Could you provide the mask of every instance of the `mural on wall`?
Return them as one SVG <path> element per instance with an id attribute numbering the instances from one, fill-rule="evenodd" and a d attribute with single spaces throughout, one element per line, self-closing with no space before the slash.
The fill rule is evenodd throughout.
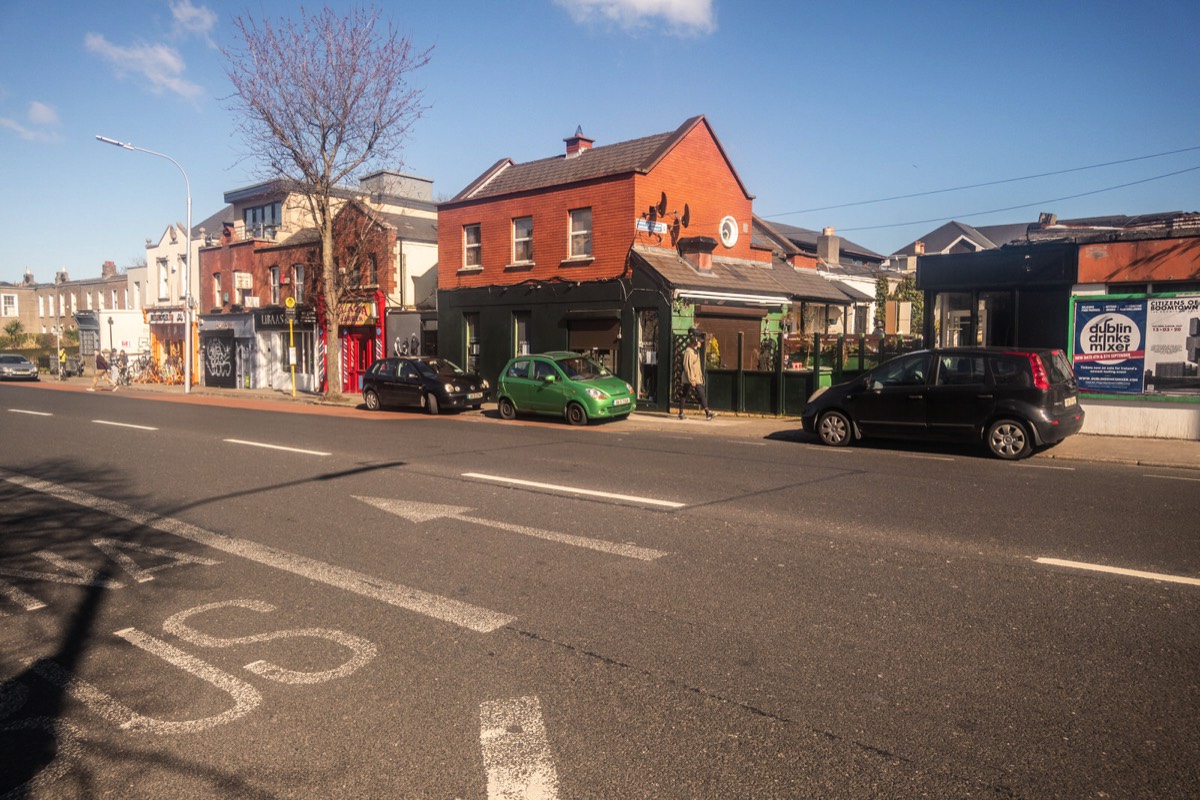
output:
<path id="1" fill-rule="evenodd" d="M 1169 395 L 1200 396 L 1200 295 L 1167 296 L 1076 297 L 1074 310 L 1073 365 L 1082 390 L 1095 392 L 1129 394 L 1151 393 Z"/>

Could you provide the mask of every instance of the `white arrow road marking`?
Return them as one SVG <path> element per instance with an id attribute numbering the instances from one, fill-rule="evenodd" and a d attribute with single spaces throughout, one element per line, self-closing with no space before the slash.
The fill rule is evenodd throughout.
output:
<path id="1" fill-rule="evenodd" d="M 382 498 L 355 496 L 356 499 L 416 523 L 421 523 L 441 518 L 450 518 L 534 537 L 621 556 L 647 561 L 654 560 L 668 554 L 663 551 L 533 528 L 468 515 L 470 508 Z"/>
<path id="2" fill-rule="evenodd" d="M 0 480 L 53 496 L 82 507 L 89 508 L 271 567 L 480 632 L 491 632 L 512 622 L 514 617 L 384 580 L 359 572 L 277 549 L 259 543 L 218 534 L 169 517 L 164 517 L 61 485 L 0 470 Z"/>
<path id="3" fill-rule="evenodd" d="M 1181 576 L 1128 569 L 1103 565 L 1044 557 L 1035 558 L 1035 563 L 1054 566 L 1113 574 L 1165 582 L 1179 583 L 1196 586 L 1200 586 L 1200 579 Z"/>
<path id="4" fill-rule="evenodd" d="M 91 421 L 96 424 L 128 428 L 149 431 L 158 431 L 157 427 L 146 426 L 142 425 L 97 419 Z"/>
<path id="5" fill-rule="evenodd" d="M 487 797 L 491 800 L 555 800 L 558 795 L 558 780 L 537 696 L 530 696 L 506 700 L 484 702 L 480 709 L 482 754 L 487 773 Z"/>
<path id="6" fill-rule="evenodd" d="M 304 449 L 251 441 L 236 439 L 223 439 L 227 443 L 238 444 L 288 452 L 310 455 L 325 456 L 332 455 L 328 452 Z"/>
<path id="7" fill-rule="evenodd" d="M 464 473 L 462 477 L 528 487 L 581 495 L 611 499 L 640 504 L 658 506 L 669 508 L 683 508 L 686 504 L 678 502 L 629 495 L 565 486 L 477 473 Z"/>

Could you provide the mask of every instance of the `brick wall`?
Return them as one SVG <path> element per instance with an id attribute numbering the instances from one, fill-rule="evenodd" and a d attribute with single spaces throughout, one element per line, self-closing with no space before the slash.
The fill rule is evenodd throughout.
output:
<path id="1" fill-rule="evenodd" d="M 658 235 L 636 231 L 637 221 L 667 193 L 667 214 L 660 221 L 670 226 L 687 204 L 690 210 L 690 227 L 679 232 L 684 236 L 717 236 L 721 218 L 733 215 L 739 226 L 738 240 L 731 249 L 719 245 L 716 255 L 770 262 L 770 253 L 751 250 L 752 199 L 745 192 L 706 123 L 696 125 L 647 175 L 632 174 L 439 209 L 439 288 L 444 290 L 553 280 L 590 281 L 619 277 L 624 272 L 627 253 L 633 243 L 672 247 L 671 233 Z M 592 260 L 586 261 L 569 260 L 569 210 L 586 207 L 592 208 Z M 534 264 L 512 264 L 512 219 L 527 216 L 533 217 Z M 463 227 L 472 223 L 481 225 L 482 270 L 463 270 Z"/>

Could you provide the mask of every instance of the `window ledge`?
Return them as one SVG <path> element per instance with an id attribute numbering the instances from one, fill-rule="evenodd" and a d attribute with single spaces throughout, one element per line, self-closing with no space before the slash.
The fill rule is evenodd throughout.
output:
<path id="1" fill-rule="evenodd" d="M 482 266 L 472 266 L 468 267 L 463 267 L 457 270 L 457 274 L 467 274 L 480 273 L 484 271 Z"/>
<path id="2" fill-rule="evenodd" d="M 506 265 L 503 269 L 507 272 L 526 271 L 534 269 L 536 265 L 536 263 L 532 261 L 527 262 L 520 262 Z"/>
<path id="3" fill-rule="evenodd" d="M 560 267 L 569 267 L 586 266 L 592 264 L 595 260 L 593 256 L 585 256 L 583 257 L 571 257 L 560 262 Z"/>

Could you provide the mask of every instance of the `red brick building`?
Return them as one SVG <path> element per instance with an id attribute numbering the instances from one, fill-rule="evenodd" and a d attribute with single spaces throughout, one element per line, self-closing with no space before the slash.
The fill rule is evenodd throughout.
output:
<path id="1" fill-rule="evenodd" d="M 407 268 L 410 259 L 436 265 L 436 217 L 430 197 L 398 199 L 377 190 L 379 180 L 427 189 L 428 181 L 386 172 L 364 180 L 361 192 L 345 192 L 334 222 L 334 256 L 338 277 L 338 347 L 330 348 L 326 339 L 326 311 L 318 235 L 298 196 L 284 192 L 272 182 L 225 194 L 240 214 L 200 251 L 200 284 L 194 292 L 201 312 L 200 329 L 204 382 L 216 386 L 285 388 L 291 384 L 293 367 L 298 391 L 324 391 L 329 375 L 340 374 L 342 392 L 358 392 L 361 373 L 389 351 L 388 341 L 404 341 L 405 349 L 417 326 L 418 303 Z M 337 371 L 326 364 L 327 353 L 341 353 Z M 419 259 L 413 248 L 433 253 Z M 284 306 L 290 301 L 295 305 L 290 315 Z"/>
<path id="2" fill-rule="evenodd" d="M 695 325 L 719 342 L 720 356 L 732 367 L 737 361 L 736 343 L 742 334 L 744 363 L 753 362 L 763 335 L 777 332 L 791 295 L 773 276 L 772 251 L 752 246 L 753 199 L 705 117 L 698 115 L 669 132 L 600 147 L 578 129 L 558 156 L 521 164 L 502 158 L 439 209 L 438 339 L 441 353 L 494 380 L 508 358 L 518 353 L 563 349 L 586 352 L 635 385 L 641 406 L 666 405 L 674 352 L 683 333 Z"/>

